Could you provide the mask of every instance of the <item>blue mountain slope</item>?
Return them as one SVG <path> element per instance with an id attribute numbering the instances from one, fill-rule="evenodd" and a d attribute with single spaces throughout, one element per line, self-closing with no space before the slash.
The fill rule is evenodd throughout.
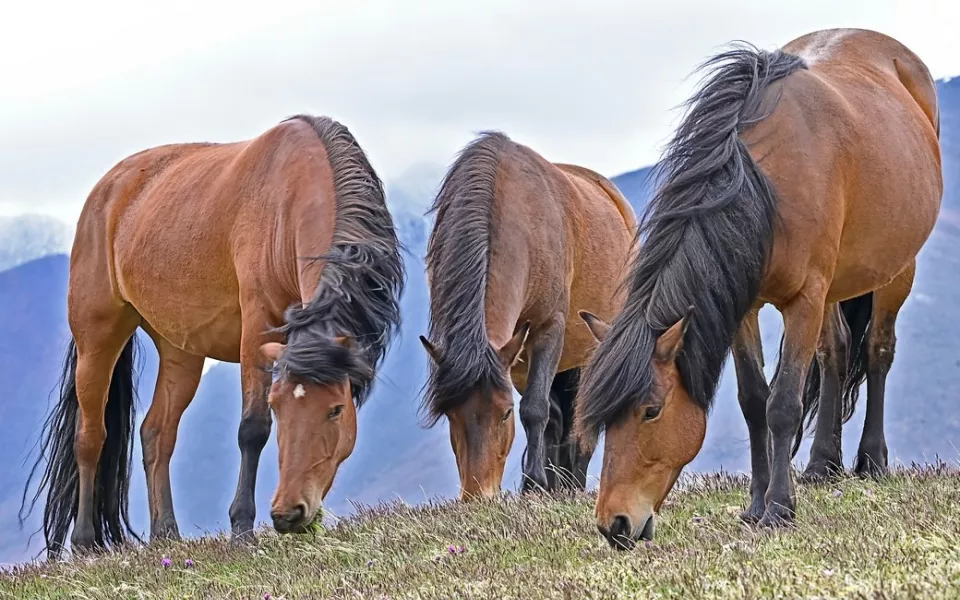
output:
<path id="1" fill-rule="evenodd" d="M 360 413 L 358 441 L 354 454 L 344 463 L 327 500 L 327 509 L 336 516 L 350 513 L 353 502 L 369 503 L 400 498 L 412 504 L 436 496 L 451 497 L 457 493 L 457 474 L 444 423 L 427 431 L 419 426 L 417 410 L 427 364 L 417 336 L 426 330 L 428 301 L 422 258 L 431 222 L 421 214 L 429 202 L 421 176 L 415 186 L 389 190 L 390 205 L 409 253 L 406 260 L 409 279 L 402 305 L 404 325 L 380 372 L 374 396 Z M 887 431 L 892 460 L 906 462 L 934 458 L 955 459 L 960 441 L 960 410 L 955 391 L 960 385 L 960 347 L 955 330 L 960 318 L 960 177 L 960 80 L 941 84 L 942 134 L 946 188 L 941 221 L 921 254 L 914 293 L 906 304 L 899 322 L 897 355 L 887 389 Z M 0 440 L 0 563 L 26 559 L 39 549 L 36 540 L 28 550 L 27 536 L 40 525 L 36 513 L 23 531 L 18 530 L 16 515 L 27 470 L 23 463 L 46 412 L 68 337 L 65 309 L 67 257 L 52 255 L 0 273 L 0 420 L 4 433 Z M 182 422 L 172 466 L 174 500 L 182 531 L 189 535 L 228 528 L 227 509 L 233 495 L 239 463 L 236 435 L 240 410 L 239 370 L 236 365 L 219 364 L 208 372 Z M 724 373 L 704 448 L 691 467 L 700 470 L 748 470 L 747 435 L 736 399 L 736 382 L 731 363 Z M 266 519 L 271 495 L 278 479 L 275 437 L 263 452 L 257 496 L 259 519 Z M 645 168 L 613 178 L 639 214 L 652 191 L 651 169 Z M 768 373 L 772 374 L 781 328 L 778 312 L 768 307 L 760 314 Z M 145 492 L 138 445 L 134 463 L 131 516 L 143 532 L 148 524 Z M 142 418 L 152 394 L 156 373 L 156 354 L 147 338 L 140 386 Z M 519 460 L 525 440 L 518 422 L 516 443 L 507 463 L 506 486 L 515 490 L 519 481 Z M 844 446 L 847 459 L 854 453 L 862 420 L 862 407 L 849 426 Z M 600 455 L 592 461 L 591 475 L 598 476 Z"/>

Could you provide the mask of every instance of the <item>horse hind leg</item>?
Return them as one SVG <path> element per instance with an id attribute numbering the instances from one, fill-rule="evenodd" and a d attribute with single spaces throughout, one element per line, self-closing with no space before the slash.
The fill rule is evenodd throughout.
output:
<path id="1" fill-rule="evenodd" d="M 156 345 L 159 356 L 159 372 L 153 400 L 140 429 L 151 522 L 151 541 L 162 539 L 179 539 L 180 535 L 173 506 L 169 466 L 176 442 L 178 428 L 182 415 L 194 397 L 201 378 L 204 359 L 176 348 L 151 330 L 150 334 Z"/>
<path id="2" fill-rule="evenodd" d="M 70 319 L 77 350 L 75 385 L 78 411 L 74 449 L 76 459 L 78 490 L 76 519 L 71 539 L 72 546 L 80 551 L 123 543 L 120 519 L 125 518 L 127 481 L 126 463 L 132 430 L 133 382 L 132 338 L 140 321 L 140 316 L 127 305 L 118 310 L 106 312 L 87 320 Z M 120 357 L 129 352 L 131 356 L 120 365 Z"/>
<path id="3" fill-rule="evenodd" d="M 859 476 L 882 476 L 888 472 L 888 456 L 884 430 L 884 400 L 886 379 L 893 362 L 896 342 L 895 327 L 898 314 L 910 292 L 914 283 L 915 264 L 911 264 L 907 269 L 885 287 L 874 292 L 873 314 L 866 339 L 867 367 L 867 401 L 865 422 L 853 470 Z"/>
<path id="4" fill-rule="evenodd" d="M 579 386 L 580 368 L 576 368 L 558 374 L 554 381 L 553 388 L 560 405 L 563 426 L 559 452 L 560 464 L 564 474 L 561 487 L 574 490 L 585 490 L 587 481 L 587 471 L 593 452 L 584 450 L 572 434 L 574 418 L 575 401 Z"/>
<path id="5" fill-rule="evenodd" d="M 819 369 L 819 377 L 808 378 L 807 385 L 818 389 L 805 389 L 805 396 L 819 395 L 819 405 L 815 435 L 810 452 L 810 460 L 800 479 L 801 483 L 820 482 L 843 473 L 841 445 L 842 425 L 841 395 L 847 366 L 850 333 L 841 313 L 839 304 L 831 304 L 827 309 L 817 348 L 816 358 L 817 364 L 810 367 Z"/>

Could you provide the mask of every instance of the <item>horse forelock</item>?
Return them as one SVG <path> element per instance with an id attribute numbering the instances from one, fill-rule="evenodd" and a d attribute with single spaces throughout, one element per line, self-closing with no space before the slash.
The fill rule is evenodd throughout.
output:
<path id="1" fill-rule="evenodd" d="M 287 348 L 280 367 L 317 382 L 326 382 L 331 376 L 341 381 L 345 375 L 349 378 L 355 403 L 360 406 L 369 395 L 376 371 L 401 323 L 399 300 L 403 290 L 405 274 L 400 254 L 402 249 L 386 204 L 383 185 L 360 146 L 345 125 L 327 117 L 297 115 L 287 120 L 299 119 L 311 125 L 325 147 L 333 178 L 336 212 L 332 244 L 328 251 L 320 257 L 301 257 L 324 262 L 315 297 L 305 306 L 295 305 L 286 312 L 286 323 L 279 329 L 287 338 Z M 352 337 L 356 344 L 355 349 L 336 342 L 333 337 Z"/>
<path id="2" fill-rule="evenodd" d="M 765 94 L 771 84 L 806 66 L 801 58 L 779 51 L 769 52 L 741 44 L 707 61 L 700 68 L 709 71 L 698 91 L 687 101 L 687 112 L 655 171 L 661 184 L 644 211 L 635 241 L 641 247 L 632 260 L 629 276 L 624 280 L 628 299 L 583 375 L 578 400 L 578 431 L 592 436 L 620 418 L 630 407 L 647 396 L 654 381 L 652 357 L 657 337 L 683 317 L 690 305 L 695 308 L 676 365 L 690 398 L 706 411 L 710 410 L 723 365 L 738 327 L 757 297 L 772 247 L 774 222 L 777 216 L 777 198 L 773 186 L 753 160 L 739 134 L 768 115 L 776 105 Z"/>

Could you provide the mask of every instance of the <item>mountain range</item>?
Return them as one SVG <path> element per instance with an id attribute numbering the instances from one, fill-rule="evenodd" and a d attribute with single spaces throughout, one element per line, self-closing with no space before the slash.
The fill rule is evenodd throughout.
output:
<path id="1" fill-rule="evenodd" d="M 325 504 L 330 517 L 350 514 L 356 503 L 367 504 L 396 500 L 412 503 L 457 496 L 458 476 L 444 422 L 429 430 L 421 427 L 417 412 L 428 360 L 416 336 L 427 330 L 428 299 L 422 259 L 432 220 L 424 215 L 444 170 L 442 166 L 420 165 L 388 186 L 388 201 L 405 247 L 408 279 L 402 302 L 403 328 L 379 373 L 374 396 L 359 413 L 357 449 L 342 466 Z M 30 217 L 0 220 L 0 403 L 0 458 L 0 564 L 25 560 L 40 552 L 42 537 L 29 535 L 39 528 L 39 506 L 22 530 L 16 521 L 21 495 L 39 428 L 50 404 L 69 334 L 66 322 L 67 255 L 72 228 L 52 219 Z M 895 362 L 887 382 L 886 424 L 892 463 L 955 460 L 960 439 L 960 342 L 956 330 L 960 317 L 960 124 L 960 80 L 939 82 L 945 191 L 940 221 L 919 257 L 915 289 L 900 314 Z M 184 415 L 171 467 L 174 501 L 181 530 L 187 536 L 230 529 L 227 510 L 234 492 L 239 463 L 236 437 L 240 414 L 239 368 L 234 364 L 217 363 L 204 376 L 194 401 Z M 699 471 L 749 471 L 748 436 L 736 399 L 736 384 L 732 363 L 728 361 L 710 420 L 704 448 L 688 469 Z M 276 442 L 273 436 L 263 454 L 257 489 L 258 520 L 268 520 L 270 497 L 277 482 Z M 639 214 L 653 190 L 651 169 L 645 168 L 612 178 Z M 778 313 L 768 306 L 760 313 L 768 376 L 772 375 L 782 326 Z M 145 490 L 137 443 L 131 492 L 131 518 L 142 532 L 149 528 Z M 152 396 L 157 369 L 157 357 L 147 337 L 140 377 L 140 417 Z M 517 490 L 520 474 L 519 461 L 525 441 L 518 422 L 516 442 L 508 460 L 504 487 Z M 855 452 L 863 417 L 863 403 L 845 431 L 844 452 L 848 460 Z M 599 474 L 600 451 L 590 464 L 592 486 Z M 806 460 L 805 448 L 798 456 L 798 465 Z"/>

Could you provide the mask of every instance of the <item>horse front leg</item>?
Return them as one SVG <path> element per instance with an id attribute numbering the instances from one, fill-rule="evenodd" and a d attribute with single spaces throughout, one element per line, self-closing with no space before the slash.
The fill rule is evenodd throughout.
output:
<path id="1" fill-rule="evenodd" d="M 545 466 L 545 433 L 550 415 L 550 388 L 557 369 L 562 351 L 564 331 L 564 321 L 562 316 L 558 316 L 531 333 L 532 342 L 528 354 L 530 361 L 526 386 L 519 405 L 520 419 L 527 438 L 527 446 L 523 463 L 524 478 L 522 488 L 524 492 L 539 489 L 549 489 Z"/>

